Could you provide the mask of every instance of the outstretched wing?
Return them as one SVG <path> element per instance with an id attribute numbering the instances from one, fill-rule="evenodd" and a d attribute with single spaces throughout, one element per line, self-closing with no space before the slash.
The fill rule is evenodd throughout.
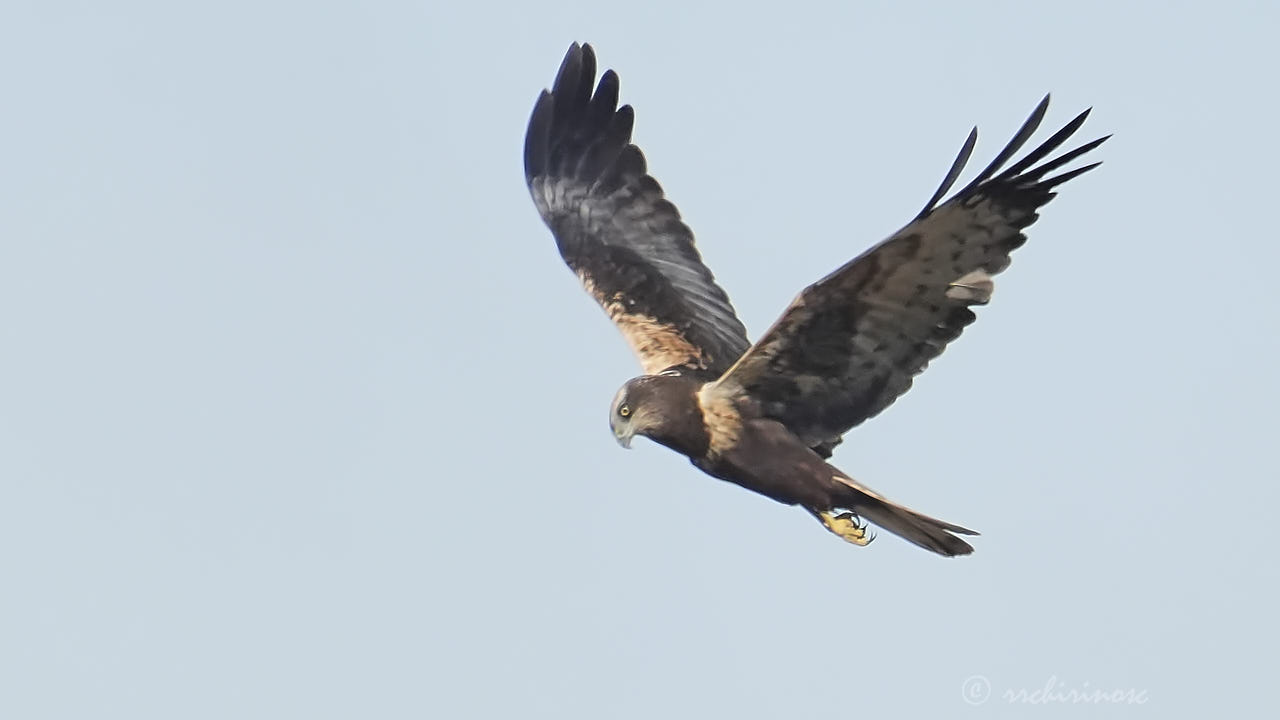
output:
<path id="1" fill-rule="evenodd" d="M 1022 231 L 1038 218 L 1037 210 L 1055 197 L 1053 188 L 1095 167 L 1098 163 L 1049 177 L 1050 173 L 1103 143 L 1105 137 L 1037 165 L 1078 130 L 1090 112 L 1086 110 L 1020 161 L 996 175 L 1036 130 L 1049 104 L 1047 95 L 1010 143 L 986 169 L 948 201 L 936 207 L 961 172 L 976 142 L 975 128 L 935 195 L 912 222 L 888 239 L 803 291 L 775 324 L 713 387 L 713 391 L 756 400 L 764 414 L 778 420 L 825 457 L 847 430 L 882 411 L 910 387 L 915 376 L 976 318 L 969 306 L 986 304 L 993 291 L 992 277 L 1008 266 L 1011 252 L 1026 242 Z"/>
<path id="2" fill-rule="evenodd" d="M 596 62 L 591 46 L 570 46 L 551 91 L 542 92 L 530 118 L 525 147 L 525 173 L 533 200 L 556 239 L 562 257 L 619 328 L 649 374 L 679 365 L 722 373 L 750 346 L 744 329 L 725 294 L 701 260 L 691 233 L 654 178 L 647 174 L 644 156 L 630 140 L 634 118 L 631 106 L 617 107 L 619 84 L 615 72 L 605 71 L 593 96 Z"/>

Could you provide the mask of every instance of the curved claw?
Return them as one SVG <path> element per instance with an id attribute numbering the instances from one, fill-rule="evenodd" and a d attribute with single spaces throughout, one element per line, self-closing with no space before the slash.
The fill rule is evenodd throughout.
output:
<path id="1" fill-rule="evenodd" d="M 868 532 L 866 523 L 854 513 L 846 511 L 837 515 L 831 511 L 811 511 L 829 531 L 847 542 L 864 547 L 876 537 Z"/>

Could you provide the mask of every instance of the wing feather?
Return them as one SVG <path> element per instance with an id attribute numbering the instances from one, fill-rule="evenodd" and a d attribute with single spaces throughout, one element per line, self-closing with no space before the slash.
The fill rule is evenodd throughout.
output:
<path id="1" fill-rule="evenodd" d="M 536 104 L 527 129 L 525 152 L 526 179 L 535 205 L 555 236 L 561 256 L 621 331 L 648 374 L 680 365 L 721 374 L 749 347 L 746 333 L 726 295 L 701 260 L 691 232 L 648 169 L 642 152 L 630 140 L 635 117 L 630 106 L 618 107 L 619 81 L 614 71 L 605 71 L 592 94 L 597 63 L 591 46 L 573 44 L 567 53 L 551 90 L 543 92 Z"/>
<path id="2" fill-rule="evenodd" d="M 1097 163 L 1045 179 L 1045 175 L 1101 145 L 1105 136 L 1037 166 L 1082 126 L 1087 110 L 1003 173 L 996 175 L 1034 133 L 1048 108 L 1047 95 L 1005 149 L 969 184 L 940 206 L 933 207 L 956 179 L 972 148 L 972 134 L 927 207 L 915 220 L 888 239 L 803 291 L 774 325 L 713 387 L 714 391 L 757 402 L 762 413 L 781 422 L 826 457 L 846 431 L 882 411 L 911 386 L 914 377 L 976 318 L 970 307 L 988 302 L 993 289 L 992 278 L 1008 266 L 1011 252 L 1026 242 L 1023 230 L 1038 218 L 1037 211 L 1054 197 L 1054 187 L 1093 168 Z"/>

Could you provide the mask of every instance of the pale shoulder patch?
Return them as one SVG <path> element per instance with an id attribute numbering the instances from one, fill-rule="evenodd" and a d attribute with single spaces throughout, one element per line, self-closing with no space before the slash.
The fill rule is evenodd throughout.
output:
<path id="1" fill-rule="evenodd" d="M 695 397 L 703 416 L 704 424 L 709 436 L 709 454 L 715 456 L 735 446 L 739 439 L 742 427 L 742 419 L 731 399 L 722 393 L 716 391 L 714 383 L 708 383 L 699 390 Z"/>

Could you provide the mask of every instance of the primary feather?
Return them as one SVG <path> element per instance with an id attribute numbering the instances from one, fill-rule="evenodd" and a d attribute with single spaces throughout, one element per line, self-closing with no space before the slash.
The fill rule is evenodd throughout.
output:
<path id="1" fill-rule="evenodd" d="M 701 260 L 691 232 L 654 178 L 647 174 L 644 156 L 630 140 L 634 116 L 630 106 L 618 107 L 618 78 L 611 70 L 604 73 L 592 95 L 596 64 L 591 46 L 574 44 L 566 55 L 551 91 L 542 92 L 530 120 L 525 149 L 526 177 L 535 205 L 555 236 L 562 257 L 623 333 L 648 374 L 676 366 L 719 373 L 728 368 L 749 346 L 746 333 L 726 295 Z"/>

